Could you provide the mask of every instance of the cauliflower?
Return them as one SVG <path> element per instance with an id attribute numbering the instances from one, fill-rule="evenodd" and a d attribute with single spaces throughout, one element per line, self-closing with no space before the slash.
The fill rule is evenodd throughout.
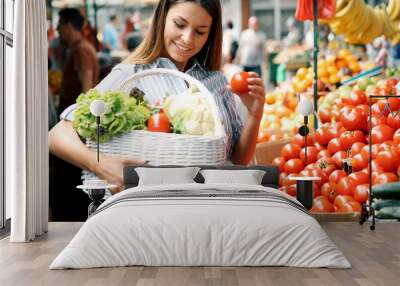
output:
<path id="1" fill-rule="evenodd" d="M 209 104 L 201 95 L 199 91 L 196 87 L 190 87 L 182 93 L 167 97 L 164 102 L 164 111 L 167 115 L 173 127 L 174 132 L 191 135 L 210 136 L 214 135 L 214 121 L 211 108 Z"/>

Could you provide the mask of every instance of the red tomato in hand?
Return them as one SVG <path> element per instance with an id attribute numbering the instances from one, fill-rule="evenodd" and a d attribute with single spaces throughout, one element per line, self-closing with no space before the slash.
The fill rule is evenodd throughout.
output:
<path id="1" fill-rule="evenodd" d="M 248 93 L 249 91 L 248 83 L 247 80 L 249 76 L 250 75 L 246 72 L 241 72 L 233 75 L 230 83 L 232 91 L 237 94 L 241 94 Z"/>
<path id="2" fill-rule="evenodd" d="M 154 132 L 163 132 L 167 133 L 171 132 L 169 119 L 168 118 L 166 114 L 162 111 L 160 111 L 160 112 L 152 114 L 148 120 L 148 130 Z"/>

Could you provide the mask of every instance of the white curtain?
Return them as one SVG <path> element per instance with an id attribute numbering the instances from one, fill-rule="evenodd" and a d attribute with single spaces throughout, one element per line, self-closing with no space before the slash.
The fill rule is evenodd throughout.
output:
<path id="1" fill-rule="evenodd" d="M 11 192 L 11 233 L 10 242 L 28 242 L 48 231 L 48 151 L 47 132 L 48 124 L 47 63 L 46 5 L 46 0 L 19 0 L 15 2 L 14 30 L 14 42 L 13 55 L 14 65 L 12 87 L 13 92 L 6 97 L 6 186 Z"/>

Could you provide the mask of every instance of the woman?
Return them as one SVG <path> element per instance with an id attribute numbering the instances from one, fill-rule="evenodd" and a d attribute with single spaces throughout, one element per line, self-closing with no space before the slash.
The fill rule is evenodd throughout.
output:
<path id="1" fill-rule="evenodd" d="M 156 9 L 151 27 L 149 32 L 141 44 L 125 62 L 117 66 L 96 88 L 101 91 L 112 89 L 136 72 L 151 68 L 168 68 L 177 69 L 190 75 L 201 81 L 214 95 L 219 108 L 225 122 L 224 126 L 229 137 L 227 152 L 227 157 L 235 164 L 247 164 L 251 159 L 255 149 L 260 120 L 262 116 L 265 92 L 262 80 L 255 73 L 251 73 L 248 82 L 250 91 L 245 94 L 238 94 L 250 113 L 244 126 L 243 126 L 236 111 L 233 95 L 223 75 L 219 71 L 221 60 L 222 30 L 221 19 L 221 8 L 219 0 L 161 0 Z M 79 167 L 90 171 L 111 183 L 122 186 L 123 182 L 122 177 L 124 165 L 144 164 L 142 160 L 105 155 L 101 155 L 100 164 L 96 160 L 96 153 L 88 148 L 83 144 L 72 126 L 73 111 L 75 107 L 71 106 L 65 110 L 61 116 L 64 120 L 57 124 L 49 133 L 49 140 L 50 152 Z M 114 193 L 121 189 L 117 188 Z"/>

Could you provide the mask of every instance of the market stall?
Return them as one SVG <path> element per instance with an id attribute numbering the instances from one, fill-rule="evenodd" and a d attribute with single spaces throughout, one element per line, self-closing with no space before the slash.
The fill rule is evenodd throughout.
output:
<path id="1" fill-rule="evenodd" d="M 287 78 L 272 91 L 267 93 L 264 111 L 254 163 L 259 164 L 272 163 L 280 168 L 280 190 L 296 197 L 296 183 L 292 178 L 298 176 L 316 176 L 322 179 L 313 183 L 314 199 L 312 212 L 329 220 L 358 219 L 362 213 L 361 223 L 371 216 L 375 218 L 373 205 L 378 203 L 378 209 L 382 208 L 380 195 L 374 196 L 370 189 L 377 189 L 377 194 L 381 188 L 394 190 L 399 181 L 400 172 L 399 165 L 400 99 L 395 97 L 398 93 L 396 87 L 400 75 L 397 68 L 381 68 L 375 64 L 375 58 L 370 58 L 362 44 L 367 44 L 383 34 L 393 45 L 398 44 L 400 12 L 395 1 L 390 0 L 387 6 L 383 5 L 374 7 L 361 1 L 350 1 L 340 0 L 336 3 L 336 11 L 332 17 L 320 21 L 319 25 L 328 25 L 332 30 L 327 43 L 314 46 L 314 51 L 308 51 L 315 63 L 304 64 L 294 68 L 294 74 L 286 73 Z M 307 137 L 308 147 L 304 149 L 304 137 L 296 133 L 302 123 L 302 118 L 297 109 L 299 98 L 308 96 L 309 100 L 314 101 L 315 113 L 309 117 L 318 126 Z M 287 63 L 296 58 L 289 52 L 282 51 L 276 58 L 283 63 Z M 389 202 L 390 214 L 385 213 L 383 217 L 395 218 L 398 211 L 397 203 Z M 371 35 L 367 27 L 379 22 Z M 310 11 L 303 7 L 302 14 L 304 19 Z M 317 2 L 323 5 L 323 1 L 297 1 L 305 3 Z M 306 160 L 304 156 L 305 150 L 309 154 Z"/>

